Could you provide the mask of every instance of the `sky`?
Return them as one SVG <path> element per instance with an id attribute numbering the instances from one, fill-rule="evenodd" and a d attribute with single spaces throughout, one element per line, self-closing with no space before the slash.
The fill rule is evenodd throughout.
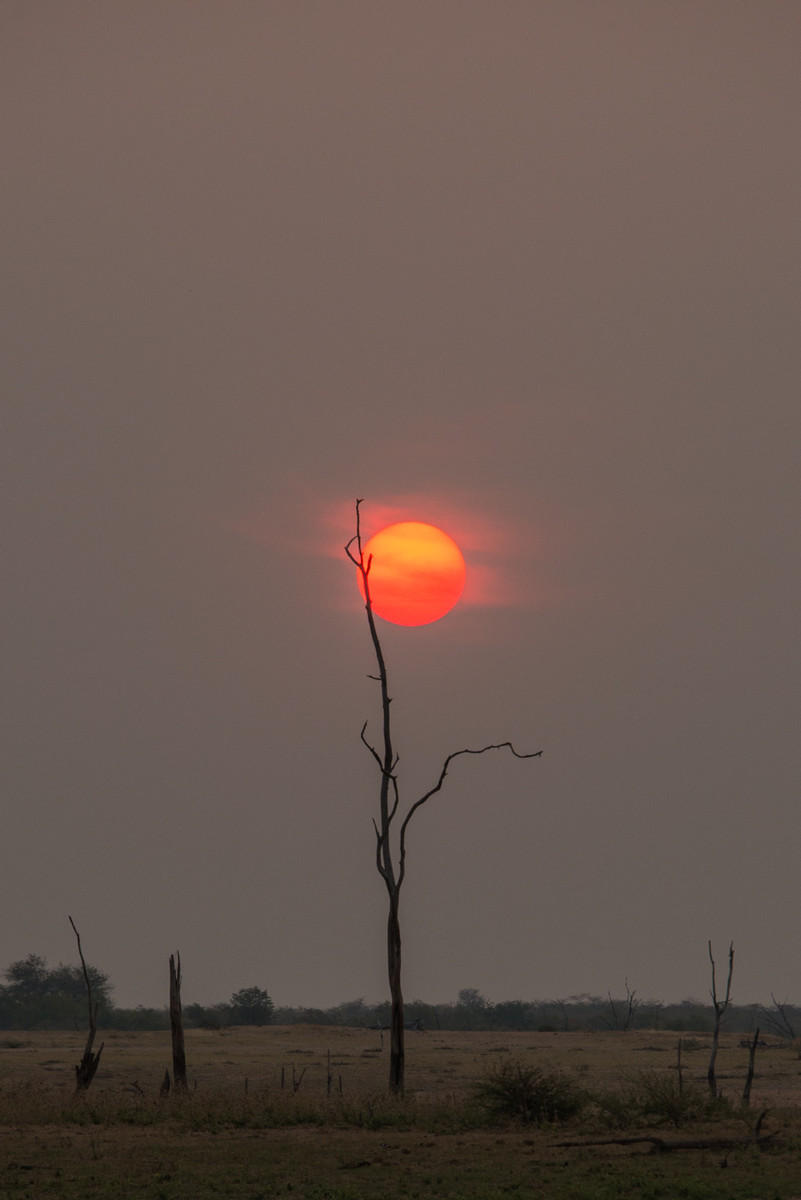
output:
<path id="1" fill-rule="evenodd" d="M 90 961 L 110 974 L 118 1005 L 166 1005 L 169 953 L 181 951 L 185 1002 L 219 1003 L 243 986 L 264 986 L 278 1005 L 322 1006 L 386 998 L 386 896 L 373 859 L 379 779 L 358 730 L 379 737 L 379 700 L 365 612 L 345 553 L 359 496 L 367 535 L 393 520 L 433 521 L 459 542 L 468 567 L 464 599 L 443 620 L 414 629 L 382 622 L 404 809 L 433 784 L 448 752 L 505 740 L 543 757 L 520 761 L 501 751 L 454 762 L 444 789 L 413 818 L 401 910 L 406 998 L 445 1002 L 472 986 L 493 1001 L 625 992 L 669 1001 L 709 994 L 708 938 L 720 963 L 734 940 L 736 1002 L 801 1001 L 799 906 L 799 407 L 801 276 L 801 7 L 778 0 L 324 2 L 0 0 L 0 103 L 3 151 L 0 376 L 2 383 L 2 802 L 0 967 L 34 952 L 52 963 L 77 961 L 71 913 Z"/>

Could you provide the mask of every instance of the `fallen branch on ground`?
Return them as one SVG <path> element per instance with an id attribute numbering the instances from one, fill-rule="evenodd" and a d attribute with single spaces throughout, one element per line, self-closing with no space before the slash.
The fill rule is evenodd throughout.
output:
<path id="1" fill-rule="evenodd" d="M 761 1148 L 774 1140 L 778 1134 L 774 1132 L 766 1135 L 746 1135 L 737 1137 L 715 1136 L 673 1140 L 653 1134 L 608 1138 L 603 1139 L 566 1141 L 553 1144 L 560 1148 L 577 1148 L 594 1146 L 615 1145 L 623 1146 L 650 1143 L 652 1153 L 661 1153 L 681 1150 L 712 1149 L 728 1150 L 756 1145 Z"/>

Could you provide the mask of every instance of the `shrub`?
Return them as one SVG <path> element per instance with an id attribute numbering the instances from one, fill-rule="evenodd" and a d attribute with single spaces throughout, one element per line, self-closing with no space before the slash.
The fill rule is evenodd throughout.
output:
<path id="1" fill-rule="evenodd" d="M 593 1098 L 605 1123 L 620 1128 L 636 1125 L 669 1123 L 677 1127 L 691 1122 L 728 1114 L 730 1107 L 725 1100 L 711 1098 L 707 1089 L 699 1084 L 685 1081 L 681 1090 L 676 1075 L 653 1070 L 639 1072 L 622 1088 L 596 1094 Z"/>
<path id="2" fill-rule="evenodd" d="M 561 1074 L 548 1072 L 516 1061 L 506 1061 L 495 1068 L 475 1084 L 474 1093 L 476 1101 L 496 1118 L 508 1118 L 536 1124 L 563 1121 L 576 1115 L 585 1104 L 585 1096 L 573 1082 Z"/>

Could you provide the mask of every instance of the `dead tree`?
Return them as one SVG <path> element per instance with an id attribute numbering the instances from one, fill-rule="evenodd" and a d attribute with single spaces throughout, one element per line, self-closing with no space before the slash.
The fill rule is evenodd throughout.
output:
<path id="1" fill-rule="evenodd" d="M 636 1010 L 640 1006 L 640 1002 L 637 998 L 636 990 L 630 989 L 627 978 L 625 979 L 626 999 L 626 1013 L 623 1028 L 624 1032 L 629 1030 L 632 1026 Z"/>
<path id="2" fill-rule="evenodd" d="M 355 501 L 356 532 L 345 546 L 345 553 L 358 570 L 363 587 L 367 620 L 379 674 L 369 676 L 380 685 L 382 728 L 382 752 L 366 738 L 367 722 L 361 728 L 360 739 L 374 759 L 380 773 L 379 818 L 373 822 L 376 838 L 376 868 L 386 887 L 388 899 L 387 942 L 388 978 L 391 1002 L 389 1087 L 393 1093 L 403 1093 L 405 1065 L 403 1002 L 401 972 L 401 934 L 399 916 L 399 902 L 406 871 L 406 836 L 411 819 L 418 810 L 442 788 L 453 760 L 462 755 L 481 755 L 491 750 L 505 748 L 517 759 L 541 756 L 542 750 L 526 754 L 518 753 L 510 741 L 490 744 L 480 748 L 458 750 L 446 756 L 435 784 L 412 804 L 401 819 L 399 815 L 400 796 L 397 771 L 398 759 L 393 743 L 390 712 L 391 700 L 385 659 L 375 624 L 370 588 L 371 555 L 365 560 L 360 529 L 360 498 Z M 393 823 L 399 821 L 395 850 L 392 844 Z"/>
<path id="3" fill-rule="evenodd" d="M 608 996 L 612 1019 L 613 1029 L 621 1029 L 625 1032 L 631 1028 L 635 1013 L 641 1002 L 637 998 L 636 989 L 631 989 L 626 978 L 625 983 L 626 995 L 625 1010 L 621 1020 L 617 1007 L 610 991 Z"/>
<path id="4" fill-rule="evenodd" d="M 762 1010 L 762 1015 L 765 1022 L 771 1029 L 775 1033 L 782 1038 L 795 1042 L 796 1036 L 796 1031 L 790 1019 L 787 1003 L 781 1004 L 771 992 L 772 1010 Z"/>
<path id="5" fill-rule="evenodd" d="M 87 992 L 88 1014 L 88 1033 L 82 1058 L 79 1064 L 75 1066 L 76 1084 L 76 1093 L 87 1090 L 91 1084 L 97 1070 L 104 1046 L 102 1042 L 97 1053 L 93 1053 L 93 1046 L 96 1033 L 96 1024 L 98 1005 L 93 999 L 91 981 L 89 973 L 82 950 L 80 935 L 72 917 L 68 915 L 68 919 L 75 934 Z"/>
<path id="6" fill-rule="evenodd" d="M 760 1028 L 757 1026 L 752 1040 L 749 1045 L 749 1060 L 747 1074 L 742 1097 L 742 1103 L 743 1107 L 748 1107 L 750 1103 L 751 1090 L 755 1071 L 755 1057 L 759 1042 Z"/>
<path id="7" fill-rule="evenodd" d="M 734 957 L 734 949 L 733 942 L 730 943 L 728 955 L 728 971 L 725 996 L 722 1000 L 718 999 L 716 981 L 716 968 L 710 940 L 708 944 L 708 952 L 711 965 L 712 979 L 711 995 L 714 1012 L 714 1022 L 711 1054 L 707 1074 L 707 1080 L 710 1093 L 714 1098 L 717 1094 L 717 1086 L 715 1069 L 719 1043 L 720 1026 L 731 1000 L 731 986 Z"/>
<path id="8" fill-rule="evenodd" d="M 181 994 L 181 967 L 180 954 L 177 952 L 177 966 L 175 957 L 171 954 L 169 960 L 169 1006 L 172 1044 L 173 1076 L 176 1091 L 187 1091 L 186 1063 L 182 1017 Z"/>

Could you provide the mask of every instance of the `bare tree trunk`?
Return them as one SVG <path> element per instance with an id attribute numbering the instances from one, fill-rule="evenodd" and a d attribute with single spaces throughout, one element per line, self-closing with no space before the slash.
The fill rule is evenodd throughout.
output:
<path id="1" fill-rule="evenodd" d="M 708 952 L 711 965 L 712 977 L 711 994 L 714 1012 L 714 1021 L 712 1047 L 707 1076 L 707 1080 L 710 1093 L 713 1097 L 717 1097 L 716 1068 L 716 1061 L 719 1045 L 719 1039 L 721 1023 L 731 999 L 731 985 L 733 969 L 734 953 L 733 941 L 730 944 L 728 958 L 728 973 L 725 997 L 719 1001 L 716 985 L 716 972 L 715 961 L 712 954 L 711 940 L 708 944 Z"/>
<path id="2" fill-rule="evenodd" d="M 405 1048 L 404 1011 L 401 980 L 401 937 L 398 908 L 397 890 L 394 899 L 390 901 L 387 930 L 388 940 L 388 974 L 391 1002 L 390 1057 L 389 1087 L 394 1092 L 402 1092 L 404 1087 L 405 1067 Z"/>
<path id="3" fill-rule="evenodd" d="M 638 1003 L 636 999 L 636 990 L 631 990 L 626 977 L 625 982 L 627 1004 L 627 1008 L 624 1026 L 624 1032 L 629 1030 L 632 1024 Z"/>
<path id="4" fill-rule="evenodd" d="M 750 1098 L 755 1069 L 755 1056 L 759 1041 L 760 1030 L 757 1026 L 753 1039 L 749 1047 L 749 1064 L 742 1099 L 742 1103 L 744 1107 L 750 1106 Z"/>
<path id="5" fill-rule="evenodd" d="M 68 915 L 68 919 L 75 934 L 87 991 L 88 1013 L 88 1021 L 89 1025 L 87 1039 L 81 1061 L 75 1068 L 76 1080 L 76 1092 L 87 1090 L 92 1082 L 97 1070 L 104 1046 L 102 1042 L 97 1053 L 93 1054 L 93 1045 L 96 1034 L 97 1002 L 93 1002 L 91 982 L 82 950 L 80 936 L 72 917 Z"/>
<path id="6" fill-rule="evenodd" d="M 175 957 L 171 954 L 169 960 L 169 978 L 170 982 L 169 1003 L 172 1045 L 173 1073 L 174 1085 L 177 1091 L 187 1091 L 186 1063 L 182 1019 L 181 994 L 181 969 L 180 954 L 177 952 L 177 967 Z"/>
<path id="7" fill-rule="evenodd" d="M 387 669 L 373 614 L 369 577 L 373 556 L 365 560 L 361 541 L 360 518 L 361 500 L 356 499 L 356 532 L 345 546 L 346 555 L 358 570 L 362 583 L 369 630 L 379 674 L 371 677 L 379 683 L 381 696 L 382 748 L 381 754 L 366 738 L 367 721 L 363 725 L 360 737 L 380 770 L 379 819 L 373 821 L 376 838 L 376 867 L 386 886 L 389 906 L 387 930 L 387 961 L 391 1008 L 391 1023 L 389 1088 L 394 1093 L 403 1093 L 405 1074 L 404 1020 L 401 969 L 401 937 L 399 917 L 399 897 L 405 876 L 406 856 L 406 832 L 413 814 L 442 788 L 453 758 L 468 754 L 479 755 L 494 749 L 507 748 L 517 758 L 539 757 L 542 751 L 526 754 L 518 753 L 511 742 L 496 743 L 477 749 L 460 750 L 447 755 L 435 785 L 412 804 L 400 824 L 397 843 L 397 868 L 390 840 L 393 822 L 398 812 L 400 800 L 397 773 L 398 758 L 393 747 Z"/>

